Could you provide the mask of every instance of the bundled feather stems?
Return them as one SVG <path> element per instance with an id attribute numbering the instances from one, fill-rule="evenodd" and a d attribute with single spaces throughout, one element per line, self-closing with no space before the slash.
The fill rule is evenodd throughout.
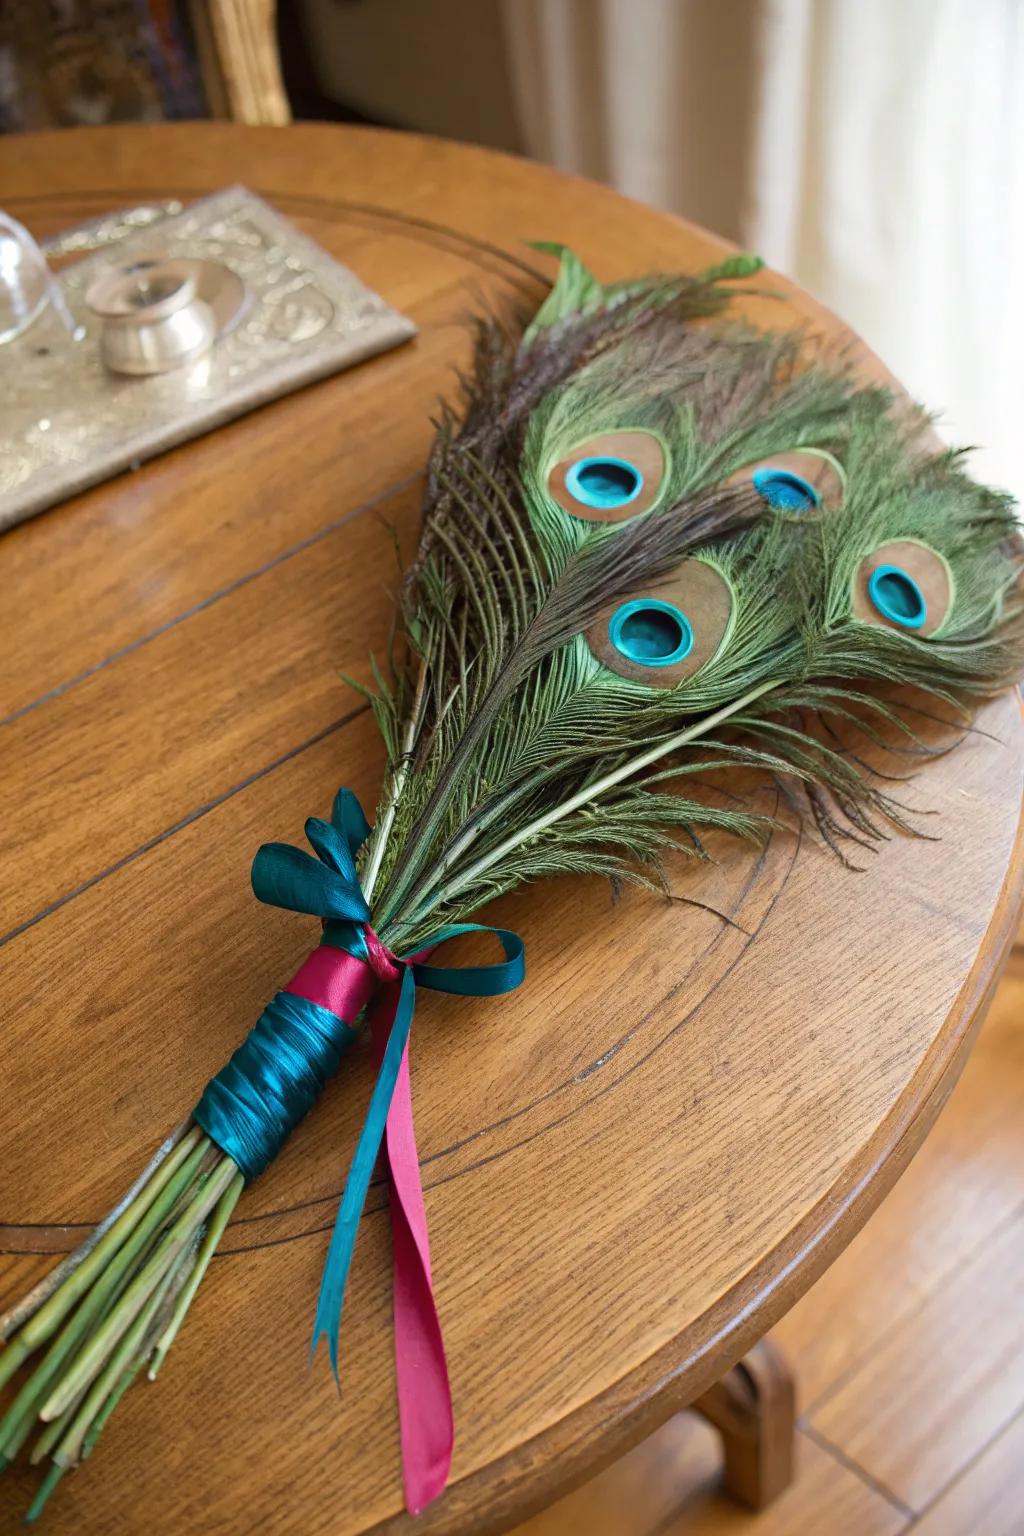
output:
<path id="1" fill-rule="evenodd" d="M 734 285 L 757 272 L 757 260 L 737 256 L 699 277 L 658 277 L 603 286 L 564 248 L 544 247 L 560 258 L 559 278 L 533 321 L 517 336 L 496 319 L 481 320 L 460 411 L 444 411 L 427 472 L 421 539 L 399 601 L 405 650 L 370 696 L 389 764 L 373 831 L 350 838 L 357 904 L 327 917 L 348 929 L 337 942 L 352 963 L 399 967 L 503 893 L 542 876 L 592 874 L 658 884 L 662 855 L 673 846 L 700 857 L 708 827 L 757 839 L 767 824 L 750 810 L 707 806 L 689 785 L 710 766 L 751 766 L 775 777 L 844 861 L 908 825 L 907 812 L 815 723 L 841 720 L 873 736 L 893 726 L 913 740 L 890 685 L 909 684 L 957 707 L 1014 683 L 1024 662 L 1019 553 L 1009 499 L 970 481 L 957 454 L 925 446 L 922 417 L 882 389 L 860 387 L 842 362 L 815 356 L 800 337 L 718 322 Z M 240 1164 L 190 1118 L 170 1135 L 135 1185 L 80 1248 L 1 1319 L 0 1384 L 12 1383 L 0 1424 L 0 1459 L 9 1463 L 24 1449 L 48 1470 L 27 1518 L 34 1521 L 63 1472 L 89 1456 L 115 1405 L 141 1370 L 155 1378 L 181 1325 L 246 1180 Z M 350 855 L 312 822 L 310 836 L 332 879 Z"/>

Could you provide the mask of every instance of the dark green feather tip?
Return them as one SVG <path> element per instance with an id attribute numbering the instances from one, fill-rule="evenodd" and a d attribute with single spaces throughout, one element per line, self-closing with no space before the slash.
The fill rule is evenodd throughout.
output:
<path id="1" fill-rule="evenodd" d="M 752 277 L 764 268 L 764 263 L 761 257 L 753 253 L 738 252 L 700 274 L 703 281 L 709 282 L 742 280 Z"/>

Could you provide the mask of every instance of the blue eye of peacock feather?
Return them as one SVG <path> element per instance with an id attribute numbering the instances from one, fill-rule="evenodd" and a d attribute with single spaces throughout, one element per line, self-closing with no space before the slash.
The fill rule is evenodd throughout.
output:
<path id="1" fill-rule="evenodd" d="M 907 629 L 919 629 L 924 625 L 927 614 L 927 604 L 919 585 L 905 570 L 896 565 L 886 564 L 878 567 L 872 572 L 868 582 L 868 595 L 877 612 L 891 622 Z"/>
<path id="2" fill-rule="evenodd" d="M 626 459 L 611 457 L 586 457 L 572 464 L 566 473 L 565 482 L 567 490 L 582 504 L 597 509 L 606 510 L 626 506 L 639 496 L 644 484 L 644 477 L 639 468 Z"/>
<path id="3" fill-rule="evenodd" d="M 820 496 L 810 482 L 794 472 L 780 468 L 764 467 L 753 472 L 752 481 L 755 488 L 768 505 L 777 510 L 796 512 L 802 512 L 820 505 Z"/>
<path id="4" fill-rule="evenodd" d="M 615 611 L 609 623 L 609 638 L 619 654 L 633 663 L 654 667 L 669 666 L 681 661 L 688 655 L 694 644 L 693 629 L 685 614 L 674 605 L 652 597 L 626 602 Z"/>

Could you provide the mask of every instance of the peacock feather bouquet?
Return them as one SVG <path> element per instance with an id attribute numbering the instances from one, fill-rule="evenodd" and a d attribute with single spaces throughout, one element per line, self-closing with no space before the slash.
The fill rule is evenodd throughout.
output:
<path id="1" fill-rule="evenodd" d="M 836 724 L 874 736 L 897 729 L 919 751 L 892 686 L 909 684 L 957 707 L 1013 683 L 1024 663 L 1020 552 L 1009 500 L 970 481 L 957 454 L 936 452 L 920 415 L 883 389 L 859 387 L 841 358 L 814 355 L 803 338 L 712 322 L 759 263 L 739 256 L 698 277 L 659 277 L 602 286 L 568 250 L 543 247 L 560 258 L 559 276 L 538 314 L 520 331 L 494 318 L 481 320 L 460 411 L 444 410 L 428 468 L 420 543 L 399 597 L 401 636 L 370 697 L 389 763 L 372 829 L 351 793 L 339 790 L 330 819 L 306 823 L 312 853 L 275 843 L 258 850 L 252 880 L 259 899 L 320 918 L 323 939 L 132 1187 L 85 1243 L 0 1320 L 0 1386 L 18 1378 L 0 1422 L 0 1460 L 8 1463 L 24 1448 L 48 1469 L 27 1518 L 35 1519 L 64 1470 L 85 1459 L 131 1381 L 159 1371 L 245 1184 L 270 1163 L 362 1031 L 370 1035 L 380 1066 L 327 1255 L 312 1342 L 326 1336 L 335 1372 L 343 1295 L 362 1207 L 378 1153 L 389 1171 L 395 1264 L 396 1359 L 406 1503 L 419 1510 L 445 1487 L 454 1430 L 413 1131 L 407 1046 L 417 986 L 483 996 L 509 991 L 524 979 L 523 941 L 473 920 L 493 897 L 540 877 L 600 872 L 613 880 L 663 884 L 662 857 L 673 846 L 700 860 L 708 828 L 756 840 L 770 823 L 740 802 L 709 805 L 698 787 L 709 768 L 741 766 L 771 775 L 844 863 L 911 822 L 905 807 L 838 742 Z M 490 965 L 437 964 L 436 950 L 469 931 L 494 933 L 504 956 Z"/>

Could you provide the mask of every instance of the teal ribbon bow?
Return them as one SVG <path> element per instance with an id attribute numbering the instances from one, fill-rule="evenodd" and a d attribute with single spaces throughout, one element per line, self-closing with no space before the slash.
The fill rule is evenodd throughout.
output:
<path id="1" fill-rule="evenodd" d="M 304 830 L 316 856 L 280 842 L 261 846 L 252 866 L 252 889 L 262 902 L 320 917 L 325 924 L 322 943 L 345 950 L 370 963 L 367 931 L 378 953 L 395 967 L 390 985 L 396 993 L 393 1020 L 366 1117 L 342 1195 L 322 1277 L 311 1344 L 312 1355 L 321 1336 L 327 1336 L 332 1370 L 338 1376 L 338 1340 L 345 1289 L 360 1219 L 384 1132 L 394 1090 L 413 1019 L 417 986 L 458 996 L 496 996 L 515 990 L 525 978 L 525 953 L 522 938 L 509 930 L 471 923 L 442 925 L 419 953 L 431 952 L 450 938 L 470 932 L 494 933 L 503 947 L 504 961 L 481 966 L 440 967 L 388 953 L 370 929 L 370 910 L 358 883 L 356 856 L 370 829 L 356 795 L 342 787 L 335 798 L 330 822 L 310 817 Z"/>

